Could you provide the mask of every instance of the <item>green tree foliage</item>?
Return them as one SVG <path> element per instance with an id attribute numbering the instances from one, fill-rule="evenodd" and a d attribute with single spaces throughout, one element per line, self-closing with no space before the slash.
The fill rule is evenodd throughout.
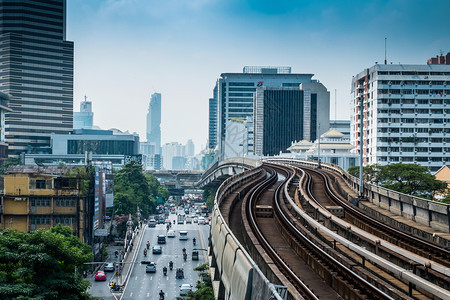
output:
<path id="1" fill-rule="evenodd" d="M 169 198 L 167 189 L 161 187 L 156 177 L 143 173 L 142 166 L 133 161 L 125 165 L 118 172 L 114 174 L 114 198 L 115 214 L 122 215 L 135 214 L 138 205 L 141 210 L 142 214 L 146 217 L 155 210 L 157 197 Z"/>
<path id="2" fill-rule="evenodd" d="M 185 298 L 177 298 L 177 299 L 200 300 L 211 300 L 215 299 L 213 290 L 212 285 L 212 281 L 208 271 L 210 266 L 206 263 L 198 266 L 193 270 L 200 272 L 199 275 L 200 279 L 196 285 L 196 290 L 192 292 L 189 292 Z"/>
<path id="3" fill-rule="evenodd" d="M 25 233 L 8 230 L 0 231 L 0 299 L 92 299 L 86 291 L 90 283 L 84 280 L 80 273 L 74 270 L 81 270 L 86 262 L 91 261 L 92 255 L 90 247 L 82 243 L 73 235 L 70 228 L 59 225 L 49 230 L 37 230 L 30 233 Z"/>
<path id="4" fill-rule="evenodd" d="M 21 165 L 22 163 L 20 159 L 21 158 L 15 158 L 9 157 L 11 158 L 6 159 L 2 166 L 0 168 L 0 174 L 5 174 L 6 171 L 9 166 L 14 165 Z"/>
<path id="5" fill-rule="evenodd" d="M 363 168 L 363 176 L 366 181 L 374 184 L 378 184 L 386 188 L 400 192 L 405 194 L 412 195 L 429 199 L 433 199 L 436 193 L 444 193 L 447 187 L 446 183 L 438 180 L 429 172 L 428 168 L 415 164 L 407 164 L 397 163 L 384 166 L 376 165 L 368 166 Z M 348 169 L 349 174 L 358 177 L 359 175 L 359 167 L 352 167 Z"/>
<path id="6" fill-rule="evenodd" d="M 414 195 L 430 199 L 432 199 L 436 192 L 443 192 L 447 187 L 446 183 L 435 179 L 434 175 L 431 174 L 426 167 L 415 164 L 406 164 L 398 163 L 384 166 L 380 169 L 379 175 L 382 186 L 394 190 L 410 195 Z"/>
<path id="7" fill-rule="evenodd" d="M 203 198 L 207 205 L 209 210 L 211 211 L 214 205 L 215 196 L 217 191 L 217 189 L 213 188 L 206 188 L 203 192 Z"/>
<path id="8" fill-rule="evenodd" d="M 363 167 L 363 177 L 365 181 L 373 184 L 377 184 L 379 180 L 378 176 L 381 166 L 377 164 L 373 164 L 375 165 L 370 165 Z M 360 167 L 358 166 L 353 166 L 348 169 L 348 173 L 358 178 L 359 178 L 359 173 Z"/>

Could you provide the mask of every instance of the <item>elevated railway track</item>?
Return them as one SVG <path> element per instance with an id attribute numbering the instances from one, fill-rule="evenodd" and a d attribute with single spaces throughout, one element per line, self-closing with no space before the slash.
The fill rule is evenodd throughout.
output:
<path id="1" fill-rule="evenodd" d="M 267 278 L 288 288 L 290 298 L 297 299 L 450 299 L 449 284 L 449 261 L 448 250 L 441 246 L 428 243 L 416 237 L 399 233 L 372 220 L 356 209 L 332 185 L 328 175 L 313 169 L 300 168 L 300 166 L 265 163 L 259 170 L 259 175 L 239 186 L 222 201 L 220 209 L 225 220 L 236 237 L 258 263 L 264 263 Z M 342 207 L 344 212 L 343 219 L 331 214 L 328 208 Z"/>

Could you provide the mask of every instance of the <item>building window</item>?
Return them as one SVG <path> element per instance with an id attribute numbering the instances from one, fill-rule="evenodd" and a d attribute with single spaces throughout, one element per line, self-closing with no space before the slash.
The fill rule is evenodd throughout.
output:
<path id="1" fill-rule="evenodd" d="M 75 219 L 73 216 L 58 216 L 56 217 L 55 218 L 55 224 L 68 225 L 76 224 Z"/>
<path id="2" fill-rule="evenodd" d="M 44 215 L 42 216 L 30 216 L 30 223 L 36 225 L 50 225 L 51 223 L 51 216 Z"/>
<path id="3" fill-rule="evenodd" d="M 36 189 L 45 189 L 46 187 L 46 181 L 44 180 L 36 180 Z"/>
<path id="4" fill-rule="evenodd" d="M 73 198 L 66 198 L 68 199 L 62 198 L 58 198 L 55 200 L 55 204 L 56 206 L 65 207 L 74 207 L 75 205 L 75 199 Z"/>
<path id="5" fill-rule="evenodd" d="M 50 205 L 50 198 L 44 197 L 38 197 L 36 198 L 30 198 L 30 205 L 33 206 L 42 206 L 49 207 Z"/>

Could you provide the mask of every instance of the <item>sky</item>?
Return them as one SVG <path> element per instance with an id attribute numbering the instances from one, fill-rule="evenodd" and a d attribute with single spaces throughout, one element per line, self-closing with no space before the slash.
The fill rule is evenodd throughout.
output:
<path id="1" fill-rule="evenodd" d="M 425 64 L 428 58 L 450 51 L 450 17 L 450 0 L 380 0 L 372 1 L 322 0 L 138 0 L 67 0 L 67 40 L 73 41 L 75 46 L 74 73 L 74 111 L 79 111 L 79 104 L 85 97 L 93 103 L 94 123 L 104 129 L 117 128 L 121 130 L 138 133 L 142 142 L 146 139 L 146 119 L 151 93 L 162 93 L 162 143 L 175 142 L 185 144 L 188 139 L 192 139 L 198 152 L 206 145 L 208 136 L 208 102 L 217 79 L 223 72 L 242 72 L 243 66 L 291 66 L 293 73 L 311 73 L 330 90 L 330 119 L 350 119 L 350 85 L 353 76 L 376 63 L 384 63 L 385 39 L 387 37 L 387 61 L 396 64 Z"/>

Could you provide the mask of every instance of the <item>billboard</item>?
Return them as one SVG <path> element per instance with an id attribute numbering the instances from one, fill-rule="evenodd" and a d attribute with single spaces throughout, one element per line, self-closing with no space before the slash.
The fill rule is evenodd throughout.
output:
<path id="1" fill-rule="evenodd" d="M 93 229 L 95 230 L 99 228 L 100 212 L 100 202 L 99 204 L 100 198 L 100 193 L 99 182 L 100 184 L 99 175 L 99 168 L 95 166 L 94 175 L 94 222 Z"/>

